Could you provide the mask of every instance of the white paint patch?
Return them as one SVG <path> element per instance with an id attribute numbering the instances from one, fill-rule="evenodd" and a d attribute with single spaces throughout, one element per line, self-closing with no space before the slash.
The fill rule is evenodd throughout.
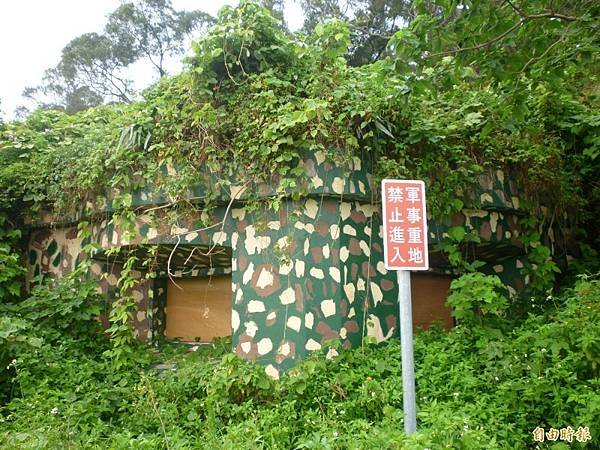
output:
<path id="1" fill-rule="evenodd" d="M 326 156 L 324 152 L 320 150 L 319 150 L 314 153 L 314 155 L 318 165 L 322 164 L 326 159 Z"/>
<path id="2" fill-rule="evenodd" d="M 339 235 L 339 227 L 337 224 L 333 224 L 330 228 L 330 235 L 334 240 L 338 239 Z"/>
<path id="3" fill-rule="evenodd" d="M 146 237 L 150 240 L 151 240 L 155 239 L 158 235 L 158 232 L 156 228 L 149 228 L 148 232 Z"/>
<path id="4" fill-rule="evenodd" d="M 271 321 L 276 319 L 276 312 L 272 311 L 274 312 L 269 313 L 266 318 L 267 321 Z"/>
<path id="5" fill-rule="evenodd" d="M 342 220 L 345 220 L 350 217 L 351 213 L 351 204 L 346 202 L 342 202 L 341 204 L 340 202 L 340 216 Z"/>
<path id="6" fill-rule="evenodd" d="M 274 277 L 272 273 L 268 270 L 263 267 L 257 281 L 257 287 L 261 289 L 265 289 L 268 286 L 272 286 L 274 282 Z"/>
<path id="7" fill-rule="evenodd" d="M 381 324 L 379 318 L 373 314 L 370 314 L 367 323 L 367 335 L 375 338 L 377 343 L 379 343 L 388 340 L 392 335 L 394 330 L 393 326 L 386 335 L 383 335 Z"/>
<path id="8" fill-rule="evenodd" d="M 491 212 L 490 215 L 490 224 L 492 233 L 495 233 L 497 229 L 498 219 L 498 213 L 496 212 Z"/>
<path id="9" fill-rule="evenodd" d="M 297 316 L 290 316 L 287 321 L 286 323 L 287 327 L 296 331 L 299 332 L 299 331 L 301 327 L 301 318 Z"/>
<path id="10" fill-rule="evenodd" d="M 357 283 L 357 290 L 360 291 L 364 291 L 366 287 L 365 282 L 362 278 L 359 277 Z"/>
<path id="11" fill-rule="evenodd" d="M 265 373 L 270 377 L 273 379 L 278 380 L 279 378 L 279 371 L 271 364 L 270 364 L 265 367 Z"/>
<path id="12" fill-rule="evenodd" d="M 485 192 L 480 195 L 480 199 L 481 203 L 493 203 L 493 198 L 489 193 Z"/>
<path id="13" fill-rule="evenodd" d="M 342 339 L 346 339 L 347 335 L 347 329 L 343 327 L 342 327 L 339 332 L 340 336 Z"/>
<path id="14" fill-rule="evenodd" d="M 349 283 L 344 285 L 344 291 L 349 302 L 349 303 L 353 303 L 355 299 L 355 295 L 356 289 L 353 283 Z"/>
<path id="15" fill-rule="evenodd" d="M 504 267 L 500 264 L 493 266 L 493 270 L 497 273 L 500 273 L 504 271 Z"/>
<path id="16" fill-rule="evenodd" d="M 278 354 L 280 354 L 287 357 L 290 354 L 291 350 L 290 344 L 286 342 L 282 344 L 281 344 L 278 350 Z"/>
<path id="17" fill-rule="evenodd" d="M 356 207 L 357 212 L 361 212 L 366 216 L 364 217 L 370 218 L 377 210 L 378 212 L 378 207 L 374 205 L 370 204 L 364 204 L 358 203 Z"/>
<path id="18" fill-rule="evenodd" d="M 313 351 L 320 350 L 321 348 L 321 344 L 311 338 L 311 339 L 308 340 L 305 345 L 306 350 Z"/>
<path id="19" fill-rule="evenodd" d="M 309 312 L 305 314 L 305 327 L 311 330 L 314 324 L 314 316 L 312 312 Z"/>
<path id="20" fill-rule="evenodd" d="M 227 238 L 227 233 L 223 231 L 219 231 L 214 233 L 212 238 L 213 242 L 217 245 L 222 245 L 224 244 Z"/>
<path id="21" fill-rule="evenodd" d="M 345 263 L 349 256 L 349 249 L 345 246 L 344 246 L 340 248 L 340 260 Z"/>
<path id="22" fill-rule="evenodd" d="M 348 225 L 344 225 L 343 230 L 344 233 L 348 235 L 355 236 L 356 236 L 356 231 L 352 226 Z"/>
<path id="23" fill-rule="evenodd" d="M 248 353 L 251 349 L 251 343 L 249 342 L 244 342 L 240 344 L 241 348 L 244 353 Z"/>
<path id="24" fill-rule="evenodd" d="M 232 234 L 231 241 L 232 247 L 235 251 L 237 249 L 237 245 L 239 237 L 239 233 L 237 232 L 233 232 Z"/>
<path id="25" fill-rule="evenodd" d="M 294 289 L 290 287 L 290 288 L 285 289 L 279 297 L 280 300 L 282 304 L 286 305 L 294 303 L 296 299 Z"/>
<path id="26" fill-rule="evenodd" d="M 284 275 L 288 275 L 291 271 L 293 266 L 291 261 L 289 261 L 285 260 L 287 261 L 282 262 L 279 267 L 279 274 Z"/>
<path id="27" fill-rule="evenodd" d="M 326 355 L 326 359 L 330 360 L 339 355 L 339 353 L 333 348 L 329 348 L 329 349 Z"/>
<path id="28" fill-rule="evenodd" d="M 257 350 L 259 354 L 260 355 L 264 355 L 268 353 L 272 350 L 273 346 L 272 341 L 268 338 L 262 338 L 257 344 Z"/>
<path id="29" fill-rule="evenodd" d="M 338 177 L 334 177 L 332 184 L 332 189 L 335 193 L 340 195 L 343 194 L 346 182 L 346 180 L 342 178 Z"/>
<path id="30" fill-rule="evenodd" d="M 240 199 L 244 191 L 246 190 L 247 186 L 242 186 L 232 185 L 230 190 L 232 199 Z"/>
<path id="31" fill-rule="evenodd" d="M 243 275 L 243 279 L 242 280 L 244 285 L 246 285 L 251 281 L 254 271 L 254 266 L 253 262 L 250 262 L 246 270 Z"/>
<path id="32" fill-rule="evenodd" d="M 263 302 L 262 301 L 254 300 L 250 300 L 248 304 L 248 311 L 249 313 L 253 313 L 264 312 L 265 310 L 265 306 Z"/>
<path id="33" fill-rule="evenodd" d="M 355 308 L 353 307 L 351 308 L 350 309 L 348 314 L 348 318 L 352 318 L 353 317 L 356 315 Z"/>
<path id="34" fill-rule="evenodd" d="M 366 241 L 361 240 L 359 243 L 359 246 L 365 255 L 368 257 L 370 256 L 370 249 Z"/>
<path id="35" fill-rule="evenodd" d="M 304 255 L 308 255 L 310 247 L 310 243 L 308 238 L 307 238 L 304 243 L 304 249 L 303 247 Z"/>
<path id="36" fill-rule="evenodd" d="M 246 212 L 245 209 L 235 208 L 231 210 L 231 212 L 232 218 L 240 221 L 244 219 L 245 217 Z"/>
<path id="37" fill-rule="evenodd" d="M 255 322 L 251 321 L 244 323 L 245 329 L 246 334 L 251 337 L 254 337 L 257 331 L 258 331 L 258 327 Z"/>
<path id="38" fill-rule="evenodd" d="M 387 270 L 383 261 L 379 261 L 377 264 L 377 271 L 383 275 L 385 275 L 387 274 Z"/>
<path id="39" fill-rule="evenodd" d="M 311 178 L 311 181 L 314 188 L 317 189 L 323 186 L 324 185 L 323 181 L 320 177 L 316 176 L 315 176 Z"/>
<path id="40" fill-rule="evenodd" d="M 295 260 L 295 269 L 296 277 L 298 277 L 299 278 L 304 276 L 305 270 L 305 262 L 302 260 L 299 259 Z"/>
<path id="41" fill-rule="evenodd" d="M 306 200 L 305 205 L 304 214 L 312 219 L 315 219 L 318 213 L 319 207 L 317 201 L 313 199 L 310 199 Z"/>
<path id="42" fill-rule="evenodd" d="M 383 294 L 380 287 L 376 283 L 372 282 L 370 282 L 370 286 L 372 295 L 374 301 L 374 305 L 377 306 L 377 304 L 383 300 Z"/>
<path id="43" fill-rule="evenodd" d="M 268 228 L 272 230 L 279 230 L 281 225 L 280 222 L 281 221 L 269 221 L 267 225 Z"/>
<path id="44" fill-rule="evenodd" d="M 240 303 L 243 297 L 243 291 L 240 289 L 239 288 L 236 292 L 236 299 L 235 303 L 238 304 Z"/>
<path id="45" fill-rule="evenodd" d="M 318 279 L 322 279 L 324 278 L 324 274 L 322 270 L 314 267 L 312 268 L 311 268 L 309 272 L 311 276 Z"/>
<path id="46" fill-rule="evenodd" d="M 371 236 L 371 232 L 372 232 L 371 228 L 367 226 L 366 225 L 363 229 L 363 230 L 365 234 L 366 235 L 370 237 Z"/>
<path id="47" fill-rule="evenodd" d="M 237 330 L 240 326 L 240 316 L 236 310 L 232 308 L 231 313 L 231 328 L 233 328 L 233 331 L 237 331 Z"/>
<path id="48" fill-rule="evenodd" d="M 339 269 L 336 267 L 330 267 L 329 270 L 329 274 L 333 280 L 340 284 L 341 281 L 341 275 Z"/>
<path id="49" fill-rule="evenodd" d="M 323 300 L 321 303 L 321 309 L 323 313 L 324 317 L 329 317 L 335 314 L 336 310 L 336 306 L 334 300 L 329 299 L 327 300 Z"/>
<path id="50" fill-rule="evenodd" d="M 326 246 L 323 246 L 322 250 L 324 258 L 328 259 L 330 256 L 330 249 L 328 244 L 324 245 Z"/>

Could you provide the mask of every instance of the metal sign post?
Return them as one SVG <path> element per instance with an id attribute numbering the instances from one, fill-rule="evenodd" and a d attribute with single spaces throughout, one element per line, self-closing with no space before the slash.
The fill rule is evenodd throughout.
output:
<path id="1" fill-rule="evenodd" d="M 405 432 L 408 436 L 416 431 L 416 403 L 414 371 L 412 314 L 410 270 L 428 270 L 427 222 L 424 183 L 419 180 L 382 180 L 382 200 L 384 247 L 384 259 L 386 270 L 397 270 L 398 286 L 399 319 L 400 325 L 404 420 Z"/>
<path id="2" fill-rule="evenodd" d="M 410 271 L 402 270 L 397 271 L 399 291 L 399 304 L 400 326 L 401 348 L 402 381 L 403 389 L 403 407 L 405 432 L 408 436 L 416 431 L 416 410 L 415 387 L 414 373 L 413 342 L 412 314 L 411 299 Z"/>

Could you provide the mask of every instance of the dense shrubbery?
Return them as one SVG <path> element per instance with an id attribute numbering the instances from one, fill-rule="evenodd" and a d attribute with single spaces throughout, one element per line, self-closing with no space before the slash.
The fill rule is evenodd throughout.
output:
<path id="1" fill-rule="evenodd" d="M 34 348 L 17 352 L 9 368 L 13 376 L 10 400 L 2 409 L 0 441 L 5 448 L 302 448 L 511 449 L 532 447 L 532 429 L 589 426 L 593 438 L 587 448 L 595 448 L 600 428 L 600 281 L 584 280 L 554 300 L 555 307 L 516 324 L 507 319 L 468 326 L 459 326 L 450 332 L 434 330 L 418 334 L 415 344 L 419 431 L 408 440 L 403 434 L 400 350 L 397 341 L 381 346 L 366 345 L 361 349 L 343 352 L 331 362 L 317 354 L 276 381 L 267 377 L 262 368 L 227 353 L 224 344 L 189 352 L 179 347 L 166 347 L 159 353 L 142 347 L 119 369 L 101 355 L 110 345 L 102 335 L 79 340 L 65 329 L 60 340 L 44 339 Z M 23 335 L 45 336 L 46 320 L 29 316 L 29 329 L 22 330 Z M 50 291 L 39 291 L 29 303 L 54 305 L 54 297 Z M 74 310 L 77 324 L 82 317 Z"/>

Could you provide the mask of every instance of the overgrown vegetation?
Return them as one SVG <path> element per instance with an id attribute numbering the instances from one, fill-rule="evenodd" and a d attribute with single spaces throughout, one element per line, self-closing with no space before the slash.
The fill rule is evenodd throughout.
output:
<path id="1" fill-rule="evenodd" d="M 578 273 L 598 271 L 598 224 L 595 216 L 599 205 L 598 6 L 578 0 L 557 11 L 552 1 L 528 2 L 526 10 L 514 2 L 414 2 L 415 17 L 389 41 L 385 59 L 355 68 L 347 63 L 351 31 L 343 22 L 331 21 L 315 26 L 312 35 L 289 35 L 264 9 L 251 2 L 223 9 L 215 26 L 196 43 L 186 73 L 161 80 L 136 103 L 107 105 L 71 115 L 51 110 L 37 110 L 24 121 L 1 124 L 0 133 L 0 239 L 0 336 L 2 445 L 8 448 L 516 448 L 531 447 L 534 427 L 589 426 L 595 442 L 599 434 L 600 286 L 596 279 L 584 277 L 558 295 L 556 289 L 557 264 L 539 231 L 543 220 L 561 227 L 569 239 L 565 244 L 577 258 L 560 282 L 568 286 Z M 420 334 L 415 342 L 420 431 L 409 439 L 403 435 L 398 344 L 362 347 L 327 362 L 319 354 L 274 382 L 261 369 L 229 355 L 168 349 L 158 353 L 133 342 L 128 320 L 133 305 L 124 292 L 111 307 L 98 295 L 94 283 L 87 280 L 85 263 L 62 280 L 36 279 L 32 292 L 24 295 L 18 241 L 24 217 L 50 209 L 60 216 L 70 215 L 114 189 L 112 224 L 127 230 L 133 218 L 131 190 L 144 186 L 164 192 L 176 212 L 210 210 L 233 181 L 252 186 L 267 181 L 277 190 L 266 206 L 275 209 L 292 189 L 299 196 L 297 159 L 304 150 L 322 150 L 332 162 L 341 163 L 357 155 L 380 176 L 425 179 L 430 211 L 441 222 L 466 207 L 477 208 L 480 201 L 469 194 L 479 175 L 499 168 L 514 179 L 525 196 L 522 243 L 530 258 L 521 270 L 530 278 L 528 296 L 519 299 L 519 318 L 514 314 L 516 299 L 507 299 L 498 278 L 476 272 L 481 265 L 460 250 L 479 239 L 462 227 L 452 227 L 440 246 L 459 275 L 449 299 L 459 324 L 451 333 L 438 330 Z M 212 190 L 199 204 L 186 201 L 189 188 L 209 181 Z M 110 319 L 109 337 L 100 332 L 99 312 Z M 133 282 L 126 269 L 119 280 L 120 288 Z M 164 167 L 177 167 L 178 177 L 164 175 Z"/>
<path id="2" fill-rule="evenodd" d="M 451 332 L 433 330 L 417 334 L 415 345 L 419 431 L 409 439 L 403 434 L 400 350 L 397 341 L 382 346 L 366 345 L 360 349 L 343 352 L 332 361 L 318 353 L 275 382 L 259 367 L 228 354 L 227 346 L 200 347 L 195 353 L 181 347 L 167 348 L 160 354 L 141 346 L 123 369 L 116 371 L 112 362 L 101 355 L 111 344 L 102 334 L 80 336 L 75 327 L 63 328 L 60 339 L 54 339 L 58 306 L 53 292 L 40 287 L 22 308 L 24 326 L 15 336 L 39 336 L 43 339 L 11 353 L 15 359 L 4 369 L 13 373 L 12 382 L 2 388 L 9 401 L 1 410 L 2 429 L 0 441 L 5 448 L 233 448 L 303 448 L 502 449 L 530 448 L 533 442 L 531 432 L 538 426 L 546 429 L 587 426 L 593 438 L 586 446 L 593 449 L 600 430 L 600 283 L 595 279 L 581 280 L 572 288 L 553 300 L 555 306 L 518 324 L 508 319 L 456 326 Z M 75 299 L 70 303 L 72 324 L 85 322 L 89 309 Z M 88 298 L 98 306 L 98 299 L 88 291 Z M 575 439 L 568 448 L 584 447 Z M 60 293 L 72 282 L 64 280 Z"/>

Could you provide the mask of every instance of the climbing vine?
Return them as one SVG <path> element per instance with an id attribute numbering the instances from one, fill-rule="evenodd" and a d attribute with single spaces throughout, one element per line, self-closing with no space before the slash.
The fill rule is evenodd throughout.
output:
<path id="1" fill-rule="evenodd" d="M 141 208 L 133 202 L 132 192 L 147 192 L 156 204 L 145 209 L 162 208 L 160 217 L 175 226 L 186 213 L 198 218 L 197 229 L 213 227 L 216 207 L 232 200 L 244 185 L 243 198 L 247 211 L 279 210 L 286 195 L 298 198 L 312 185 L 299 161 L 304 151 L 321 151 L 333 165 L 345 166 L 356 156 L 377 177 L 423 178 L 427 184 L 429 209 L 435 219 L 446 222 L 463 208 L 480 206 L 480 199 L 471 195 L 480 175 L 499 169 L 514 179 L 532 202 L 532 214 L 538 214 L 543 206 L 565 228 L 574 228 L 588 222 L 598 201 L 597 179 L 592 190 L 585 189 L 598 165 L 598 117 L 596 96 L 589 89 L 578 91 L 573 75 L 552 83 L 524 73 L 519 80 L 518 96 L 507 88 L 507 81 L 484 82 L 471 61 L 451 53 L 414 67 L 424 44 L 423 19 L 391 39 L 391 57 L 363 67 L 349 67 L 344 57 L 348 50 L 350 32 L 346 23 L 331 21 L 320 24 L 310 36 L 286 33 L 266 10 L 251 1 L 242 1 L 238 8 L 224 7 L 215 26 L 193 46 L 193 55 L 187 59 L 187 70 L 178 76 L 163 79 L 144 93 L 144 101 L 98 107 L 72 116 L 55 111 L 35 111 L 24 121 L 6 124 L 0 132 L 0 206 L 6 211 L 25 211 L 32 216 L 50 209 L 57 219 L 109 214 L 109 224 L 123 230 L 126 242 L 136 238 L 135 218 Z M 128 292 L 135 283 L 132 274 L 135 256 L 127 258 L 119 282 L 119 298 L 111 312 L 111 334 L 129 343 L 126 327 L 133 303 Z M 480 265 L 463 250 L 479 238 L 468 230 L 453 226 L 447 239 L 438 243 L 458 273 L 474 272 Z M 543 292 L 552 282 L 556 267 L 535 235 L 528 234 L 523 241 L 533 262 L 523 270 L 528 271 L 536 289 Z M 259 185 L 271 186 L 267 197 L 257 194 Z"/>

